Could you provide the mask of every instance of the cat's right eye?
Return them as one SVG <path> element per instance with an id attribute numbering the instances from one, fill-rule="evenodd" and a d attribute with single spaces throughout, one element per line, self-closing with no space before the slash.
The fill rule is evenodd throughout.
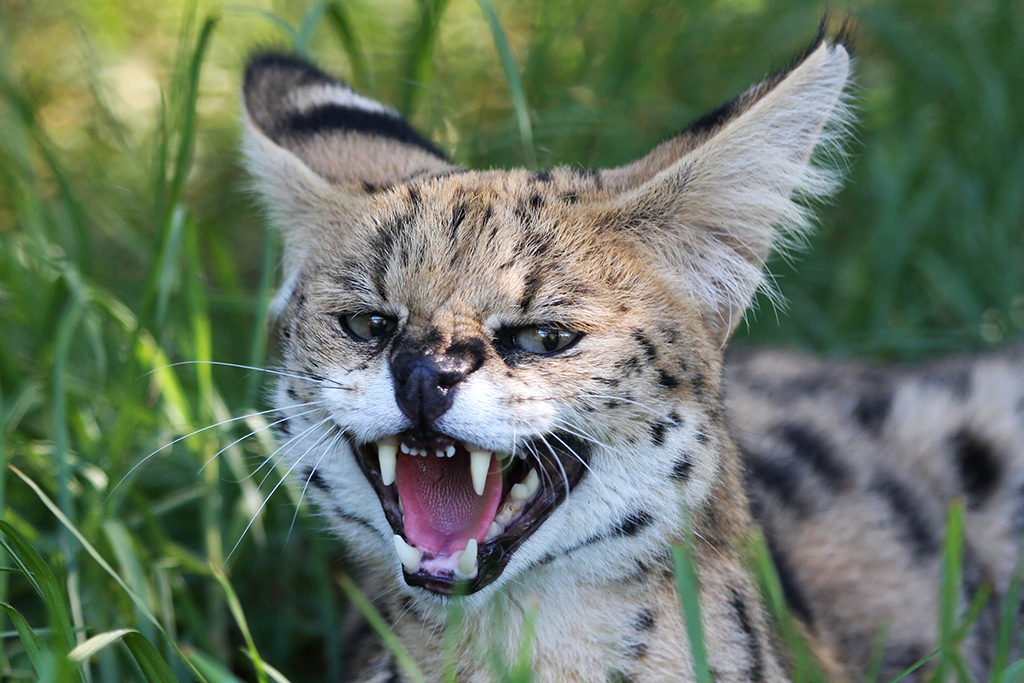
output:
<path id="1" fill-rule="evenodd" d="M 342 314 L 339 318 L 342 327 L 347 334 L 358 341 L 373 341 L 378 340 L 392 333 L 396 326 L 396 322 L 393 318 L 377 313 Z"/>

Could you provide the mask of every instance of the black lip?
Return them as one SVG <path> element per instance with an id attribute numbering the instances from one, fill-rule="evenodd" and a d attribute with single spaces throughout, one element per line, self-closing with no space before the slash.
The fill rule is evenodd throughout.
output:
<path id="1" fill-rule="evenodd" d="M 501 534 L 479 545 L 477 576 L 468 582 L 451 574 L 432 574 L 421 571 L 414 573 L 403 570 L 406 583 L 444 596 L 473 594 L 498 579 L 518 547 L 535 532 L 585 476 L 589 462 L 590 448 L 580 439 L 559 431 L 526 441 L 520 449 L 528 455 L 525 459 L 514 458 L 504 477 L 502 500 L 506 496 L 514 483 L 522 479 L 530 467 L 537 468 L 541 483 L 538 492 L 525 507 L 513 523 Z M 385 486 L 381 478 L 375 442 L 351 444 L 358 464 L 377 494 L 388 522 L 395 534 L 405 538 L 402 516 L 399 510 L 397 488 L 393 485 Z M 453 439 L 443 434 L 436 434 L 438 441 Z"/>

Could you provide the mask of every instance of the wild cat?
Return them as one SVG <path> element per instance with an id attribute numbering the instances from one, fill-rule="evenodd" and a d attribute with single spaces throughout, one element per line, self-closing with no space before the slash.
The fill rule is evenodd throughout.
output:
<path id="1" fill-rule="evenodd" d="M 942 520 L 947 502 L 962 495 L 969 503 L 965 574 L 970 591 L 987 582 L 997 595 L 1006 589 L 1024 522 L 1024 360 L 1019 352 L 920 368 L 884 369 L 822 362 L 784 354 L 748 352 L 725 361 L 724 345 L 765 278 L 764 263 L 773 248 L 790 248 L 810 229 L 810 204 L 834 193 L 840 178 L 834 166 L 850 121 L 850 60 L 844 37 L 819 36 L 796 61 L 627 166 L 605 170 L 474 171 L 457 166 L 390 108 L 360 95 L 300 58 L 284 54 L 258 54 L 246 71 L 244 153 L 256 186 L 285 243 L 284 282 L 279 298 L 284 373 L 276 391 L 282 444 L 297 482 L 308 487 L 324 518 L 364 565 L 367 588 L 428 681 L 441 680 L 447 641 L 460 682 L 495 681 L 494 656 L 514 661 L 530 624 L 534 681 L 693 681 L 693 665 L 670 556 L 684 507 L 693 531 L 709 665 L 716 681 L 789 681 L 790 665 L 743 554 L 751 533 L 764 529 L 788 599 L 831 679 L 859 678 L 881 629 L 888 634 L 881 676 L 898 673 L 935 648 Z M 987 670 L 997 601 L 993 599 L 962 648 L 968 668 L 979 677 Z M 406 680 L 390 653 L 367 643 L 357 649 L 362 683 Z M 451 600 L 464 607 L 458 628 L 444 628 Z"/>

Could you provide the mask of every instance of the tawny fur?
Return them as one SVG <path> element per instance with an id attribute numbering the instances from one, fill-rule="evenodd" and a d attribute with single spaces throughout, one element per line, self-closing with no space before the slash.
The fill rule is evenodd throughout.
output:
<path id="1" fill-rule="evenodd" d="M 892 626 L 887 671 L 935 646 L 936 547 L 942 511 L 971 467 L 934 463 L 935 452 L 998 453 L 998 481 L 993 485 L 985 469 L 966 492 L 978 499 L 970 523 L 979 575 L 1004 590 L 1014 559 L 1021 434 L 1021 408 L 990 414 L 982 393 L 945 400 L 913 372 L 893 375 L 877 402 L 857 368 L 837 370 L 784 356 L 747 356 L 725 373 L 728 399 L 723 396 L 723 345 L 764 279 L 763 264 L 772 249 L 791 247 L 810 227 L 808 203 L 835 190 L 837 145 L 850 119 L 846 98 L 850 60 L 842 45 L 819 39 L 799 61 L 632 165 L 606 171 L 470 171 L 456 167 L 391 112 L 296 59 L 270 55 L 254 60 L 246 77 L 245 150 L 256 185 L 285 240 L 285 282 L 278 300 L 286 376 L 278 388 L 282 444 L 296 478 L 366 569 L 366 587 L 429 681 L 442 679 L 445 641 L 454 645 L 457 679 L 466 683 L 495 680 L 493 656 L 515 661 L 529 623 L 534 624 L 531 661 L 537 681 L 693 681 L 692 663 L 670 558 L 684 506 L 694 529 L 709 661 L 717 681 L 785 681 L 790 667 L 742 552 L 759 525 L 751 518 L 748 485 L 798 614 L 826 671 L 836 680 L 862 674 L 877 630 Z M 572 434 L 585 441 L 586 473 L 567 498 L 515 552 L 497 580 L 461 601 L 460 627 L 446 627 L 447 601 L 405 583 L 387 519 L 350 446 L 405 431 L 411 423 L 397 406 L 387 357 L 401 347 L 443 356 L 471 346 L 480 354 L 479 367 L 459 383 L 453 404 L 432 426 L 440 433 L 506 453 L 525 437 Z M 495 342 L 501 330 L 542 323 L 584 334 L 576 345 L 552 356 L 506 355 Z M 396 320 L 395 335 L 379 345 L 356 342 L 339 328 L 339 315 L 377 312 Z M 1001 361 L 1019 379 L 998 384 L 998 372 L 980 364 L 969 371 L 974 381 L 1019 406 L 1024 370 L 1018 358 Z M 376 646 L 361 650 L 359 682 L 404 680 L 392 657 Z M 792 381 L 804 372 L 825 378 L 813 391 Z M 972 654 L 969 665 L 982 672 L 986 663 Z"/>

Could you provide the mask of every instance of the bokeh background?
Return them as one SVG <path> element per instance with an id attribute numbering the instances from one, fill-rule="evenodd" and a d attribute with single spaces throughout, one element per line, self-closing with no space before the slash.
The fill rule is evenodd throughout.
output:
<path id="1" fill-rule="evenodd" d="M 214 567 L 222 568 L 238 595 L 260 655 L 294 681 L 344 681 L 343 646 L 351 609 L 337 579 L 349 571 L 342 545 L 326 537 L 298 489 L 284 486 L 267 425 L 266 374 L 206 362 L 273 367 L 274 347 L 265 308 L 277 279 L 278 244 L 249 192 L 238 161 L 238 87 L 246 55 L 259 46 L 297 50 L 366 93 L 399 109 L 458 162 L 476 167 L 577 165 L 591 167 L 623 164 L 785 63 L 811 40 L 825 11 L 855 20 L 858 126 L 849 147 L 848 180 L 803 254 L 771 265 L 788 306 L 780 311 L 763 302 L 734 343 L 783 345 L 821 354 L 900 362 L 1021 343 L 1024 338 L 1024 1 L 1012 0 L 857 0 L 838 6 L 800 0 L 340 0 L 333 2 L 282 0 L 229 4 L 164 0 L 1 0 L 0 5 L 0 497 L 1 518 L 29 540 L 55 572 L 77 639 L 116 628 L 137 628 L 166 655 L 180 681 L 190 679 L 171 642 L 220 680 L 257 680 Z M 0 602 L 12 603 L 52 646 L 54 614 L 20 575 L 0 571 Z M 143 680 L 122 646 L 102 648 L 84 668 L 95 681 Z M 21 638 L 0 621 L 0 680 L 36 680 Z M 125 582 L 120 586 L 8 464 L 30 478 Z M 176 442 L 185 433 L 225 423 Z M 0 567 L 12 562 L 0 548 Z"/>

